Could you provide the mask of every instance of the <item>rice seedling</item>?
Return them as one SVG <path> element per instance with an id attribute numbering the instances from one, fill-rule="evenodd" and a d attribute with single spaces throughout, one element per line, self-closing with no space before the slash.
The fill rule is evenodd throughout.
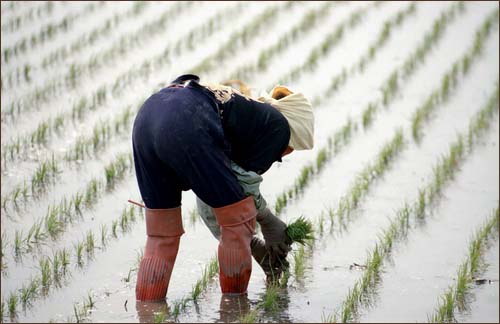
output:
<path id="1" fill-rule="evenodd" d="M 180 312 L 185 310 L 187 306 L 187 304 L 190 300 L 189 298 L 185 297 L 184 297 L 179 300 L 174 301 L 173 304 L 171 315 L 173 317 L 174 321 L 177 321 L 178 317 L 180 314 Z"/>
<path id="2" fill-rule="evenodd" d="M 205 267 L 202 271 L 202 277 L 198 280 L 196 282 L 192 289 L 191 294 L 191 299 L 195 302 L 197 301 L 200 295 L 207 287 L 211 279 L 217 274 L 219 269 L 217 256 L 214 256 Z"/>
<path id="3" fill-rule="evenodd" d="M 127 209 L 124 209 L 122 212 L 120 219 L 120 226 L 122 230 L 122 232 L 124 232 L 129 228 L 129 224 L 128 213 Z"/>
<path id="4" fill-rule="evenodd" d="M 76 323 L 81 323 L 83 318 L 86 314 L 86 310 L 84 308 L 80 307 L 78 303 L 74 303 L 73 308 L 74 314 L 76 321 Z M 70 322 L 72 322 L 71 320 Z"/>
<path id="5" fill-rule="evenodd" d="M 364 128 L 366 128 L 371 125 L 373 120 L 373 116 L 378 106 L 374 103 L 369 103 L 367 107 L 363 112 L 362 117 L 362 124 Z"/>
<path id="6" fill-rule="evenodd" d="M 95 247 L 95 240 L 93 232 L 90 230 L 87 232 L 85 246 L 87 254 L 89 255 L 93 254 Z"/>
<path id="7" fill-rule="evenodd" d="M 100 228 L 101 246 L 104 247 L 106 246 L 108 234 L 108 230 L 106 225 L 105 224 L 101 224 Z"/>
<path id="8" fill-rule="evenodd" d="M 304 262 L 305 252 L 304 246 L 300 246 L 297 251 L 293 254 L 294 264 L 294 273 L 296 278 L 302 278 L 304 274 L 305 268 Z"/>
<path id="9" fill-rule="evenodd" d="M 418 196 L 418 198 L 415 210 L 416 210 L 416 215 L 420 218 L 424 218 L 425 214 L 426 204 L 426 190 L 424 189 L 419 189 Z"/>
<path id="10" fill-rule="evenodd" d="M 23 247 L 22 231 L 16 230 L 15 234 L 14 243 L 14 253 L 17 257 L 18 256 L 21 254 L 22 245 Z"/>
<path id="11" fill-rule="evenodd" d="M 258 314 L 258 310 L 254 309 L 255 310 L 251 310 L 244 315 L 239 318 L 238 321 L 240 323 L 256 323 L 257 321 Z"/>
<path id="12" fill-rule="evenodd" d="M 455 293 L 455 297 L 458 305 L 457 306 L 460 311 L 465 310 L 466 298 L 466 293 L 468 288 L 469 280 L 467 270 L 467 264 L 461 264 L 457 273 L 457 277 Z M 476 273 L 476 270 L 471 269 L 470 273 Z M 470 264 L 472 265 L 475 261 L 471 260 Z M 471 257 L 472 258 L 472 254 Z"/>
<path id="13" fill-rule="evenodd" d="M 45 228 L 47 233 L 53 238 L 55 238 L 59 233 L 63 232 L 64 222 L 59 219 L 59 209 L 57 206 L 53 207 L 49 206 L 49 209 L 47 214 L 44 219 Z"/>
<path id="14" fill-rule="evenodd" d="M 318 230 L 317 230 L 320 236 L 322 236 L 324 232 L 324 220 L 325 222 L 324 217 L 322 213 L 321 215 L 318 222 Z"/>
<path id="15" fill-rule="evenodd" d="M 129 269 L 129 271 L 127 277 L 123 278 L 123 281 L 127 283 L 129 283 L 132 277 L 132 273 L 137 270 L 135 269 Z"/>
<path id="16" fill-rule="evenodd" d="M 10 317 L 13 318 L 15 317 L 17 313 L 18 297 L 15 293 L 10 293 L 7 303 L 8 303 L 8 308 Z"/>
<path id="17" fill-rule="evenodd" d="M 302 216 L 291 223 L 287 225 L 285 231 L 288 237 L 292 242 L 296 242 L 302 245 L 309 244 L 314 240 L 314 235 L 313 226 L 311 222 L 307 220 Z"/>
<path id="18" fill-rule="evenodd" d="M 24 307 L 31 304 L 31 300 L 36 296 L 38 289 L 38 287 L 39 283 L 37 279 L 31 279 L 29 285 L 27 286 L 22 285 L 24 286 L 20 289 L 20 298 L 19 298 Z"/>
<path id="19" fill-rule="evenodd" d="M 41 275 L 41 284 L 43 288 L 47 289 L 49 286 L 51 282 L 51 275 L 50 260 L 46 258 L 42 258 L 39 262 L 40 271 Z"/>
<path id="20" fill-rule="evenodd" d="M 67 267 L 70 263 L 70 256 L 69 251 L 65 248 L 62 249 L 58 251 L 59 255 L 61 268 L 62 273 L 65 274 L 66 272 Z"/>
<path id="21" fill-rule="evenodd" d="M 54 282 L 59 282 L 61 273 L 62 261 L 58 252 L 55 252 L 53 256 L 51 261 L 52 265 L 53 278 Z"/>
<path id="22" fill-rule="evenodd" d="M 111 228 L 112 234 L 116 239 L 117 235 L 117 234 L 116 230 L 118 225 L 118 221 L 117 220 L 113 220 L 115 221 L 112 221 L 112 226 Z"/>
<path id="23" fill-rule="evenodd" d="M 261 305 L 264 310 L 267 311 L 277 311 L 279 307 L 278 302 L 279 291 L 279 287 L 276 285 L 269 285 L 266 287 L 266 291 L 261 301 Z"/>
<path id="24" fill-rule="evenodd" d="M 154 323 L 162 323 L 166 321 L 167 317 L 166 313 L 161 311 L 159 312 L 155 312 L 154 315 Z"/>
<path id="25" fill-rule="evenodd" d="M 77 264 L 81 266 L 82 264 L 83 266 L 83 252 L 84 246 L 83 242 L 77 242 L 75 245 L 75 249 L 77 260 Z"/>

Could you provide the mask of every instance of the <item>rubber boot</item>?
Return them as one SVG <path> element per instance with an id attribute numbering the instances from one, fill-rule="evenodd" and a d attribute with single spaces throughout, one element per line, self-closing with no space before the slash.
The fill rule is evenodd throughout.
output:
<path id="1" fill-rule="evenodd" d="M 250 195 L 249 197 L 230 205 L 218 208 L 214 208 L 214 212 L 221 229 L 221 235 L 218 248 L 219 272 L 219 276 L 222 293 L 242 294 L 246 293 L 252 269 L 252 259 L 250 243 L 255 230 L 256 219 L 255 218 L 257 213 L 253 199 Z"/>
<path id="2" fill-rule="evenodd" d="M 165 299 L 171 275 L 179 247 L 180 237 L 184 232 L 182 224 L 181 211 L 181 207 L 167 209 L 146 209 L 145 217 L 146 221 L 147 239 L 143 257 L 139 267 L 136 288 L 136 299 L 139 301 L 152 301 Z"/>

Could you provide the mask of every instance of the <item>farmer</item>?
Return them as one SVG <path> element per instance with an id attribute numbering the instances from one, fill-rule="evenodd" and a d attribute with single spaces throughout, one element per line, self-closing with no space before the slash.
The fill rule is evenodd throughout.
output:
<path id="1" fill-rule="evenodd" d="M 277 260 L 283 260 L 290 248 L 285 231 L 286 225 L 269 211 L 255 186 L 242 186 L 234 170 L 260 175 L 269 169 L 273 163 L 294 150 L 309 149 L 313 146 L 313 118 L 311 106 L 301 93 L 295 94 L 283 87 L 276 87 L 271 96 L 263 96 L 256 101 L 230 87 L 221 85 L 202 85 L 196 75 L 182 75 L 165 88 L 154 94 L 145 101 L 135 119 L 132 137 L 136 175 L 141 195 L 146 207 L 146 230 L 148 235 L 143 258 L 139 266 L 136 290 L 136 299 L 141 301 L 160 300 L 165 298 L 183 230 L 181 214 L 181 191 L 191 189 L 203 203 L 211 207 L 221 233 L 214 233 L 219 239 L 218 253 L 220 286 L 223 293 L 234 293 L 241 294 L 246 292 L 252 268 L 252 254 L 261 265 L 266 257 L 268 265 L 265 271 L 280 270 Z M 265 242 L 253 237 L 257 220 L 261 226 Z"/>

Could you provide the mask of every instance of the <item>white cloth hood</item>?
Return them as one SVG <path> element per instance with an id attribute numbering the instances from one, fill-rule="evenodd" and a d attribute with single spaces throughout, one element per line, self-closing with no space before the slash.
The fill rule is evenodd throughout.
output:
<path id="1" fill-rule="evenodd" d="M 264 93 L 257 99 L 260 101 L 265 102 L 271 105 L 283 114 L 289 123 L 291 135 L 290 138 L 289 146 L 296 150 L 305 150 L 312 149 L 314 145 L 314 118 L 312 106 L 308 100 L 302 93 L 293 93 L 277 100 L 270 95 L 274 92 L 274 87 L 270 93 Z"/>

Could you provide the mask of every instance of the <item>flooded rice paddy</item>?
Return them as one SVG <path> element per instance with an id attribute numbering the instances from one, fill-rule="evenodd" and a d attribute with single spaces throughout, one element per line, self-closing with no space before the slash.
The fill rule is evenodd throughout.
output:
<path id="1" fill-rule="evenodd" d="M 1 8 L 1 317 L 3 322 L 446 322 L 499 322 L 498 249 L 499 146 L 498 83 L 499 60 L 498 2 L 34 2 L 2 1 Z M 194 193 L 183 192 L 182 209 L 185 228 L 165 303 L 135 302 L 136 271 L 146 239 L 143 212 L 126 200 L 140 200 L 131 153 L 131 125 L 144 99 L 183 73 L 197 73 L 204 81 L 244 80 L 256 95 L 280 83 L 302 92 L 312 101 L 315 113 L 315 148 L 290 154 L 265 173 L 261 191 L 275 213 L 288 223 L 302 215 L 314 223 L 315 241 L 309 246 L 295 246 L 289 257 L 291 271 L 279 287 L 266 287 L 264 274 L 255 261 L 247 296 L 222 296 L 214 268 L 218 243 L 197 215 Z M 203 288 L 200 294 L 193 292 L 197 283 Z"/>

